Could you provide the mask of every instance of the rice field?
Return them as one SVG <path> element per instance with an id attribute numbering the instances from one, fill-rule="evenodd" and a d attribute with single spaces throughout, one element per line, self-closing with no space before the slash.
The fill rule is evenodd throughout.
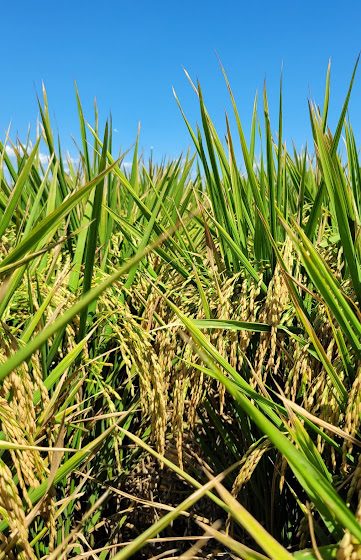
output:
<path id="1" fill-rule="evenodd" d="M 161 163 L 143 160 L 137 137 L 129 167 L 113 148 L 111 118 L 101 129 L 97 112 L 88 119 L 76 91 L 80 134 L 79 161 L 65 158 L 52 127 L 45 88 L 39 104 L 40 125 L 36 141 L 13 139 L 8 134 L 0 143 L 0 559 L 147 559 L 356 560 L 361 558 L 361 458 L 360 454 L 361 372 L 361 168 L 348 108 L 357 62 L 335 130 L 328 128 L 330 68 L 327 73 L 323 104 L 308 103 L 314 146 L 299 153 L 287 149 L 283 138 L 282 91 L 278 119 L 271 123 L 266 92 L 253 103 L 251 130 L 244 130 L 228 78 L 223 71 L 234 113 L 225 121 L 225 136 L 214 127 L 201 87 L 190 80 L 199 108 L 199 126 L 193 129 L 176 95 L 175 99 L 193 146 L 193 155 Z"/>

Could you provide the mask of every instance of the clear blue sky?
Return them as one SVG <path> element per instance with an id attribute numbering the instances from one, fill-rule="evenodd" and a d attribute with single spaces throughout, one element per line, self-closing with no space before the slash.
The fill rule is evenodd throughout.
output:
<path id="1" fill-rule="evenodd" d="M 193 77 L 200 80 L 209 110 L 220 130 L 224 131 L 224 110 L 230 107 L 215 53 L 219 54 L 230 78 L 246 128 L 249 124 L 255 90 L 262 91 L 264 78 L 267 82 L 273 128 L 277 129 L 277 102 L 281 64 L 284 69 L 284 103 L 285 135 L 289 145 L 292 139 L 299 148 L 310 136 L 306 98 L 316 99 L 322 105 L 324 82 L 328 59 L 332 58 L 331 104 L 331 124 L 340 109 L 357 55 L 361 48 L 361 0 L 326 1 L 292 0 L 259 0 L 255 3 L 232 0 L 134 1 L 112 0 L 63 0 L 3 1 L 1 9 L 1 53 L 0 126 L 1 138 L 11 120 L 13 136 L 18 131 L 22 137 L 30 124 L 35 129 L 37 115 L 36 92 L 41 92 L 41 80 L 46 84 L 54 124 L 59 128 L 65 148 L 74 153 L 71 135 L 79 136 L 73 82 L 77 81 L 86 114 L 91 120 L 93 98 L 97 98 L 102 120 L 112 110 L 116 144 L 124 149 L 130 147 L 135 139 L 138 120 L 142 123 L 141 145 L 146 153 L 153 147 L 157 160 L 163 155 L 174 157 L 190 145 L 189 138 L 172 94 L 174 86 L 192 123 L 198 119 L 197 101 L 183 73 L 183 65 Z M 351 115 L 356 134 L 360 140 L 361 106 L 361 70 L 360 66 L 351 104 Z"/>

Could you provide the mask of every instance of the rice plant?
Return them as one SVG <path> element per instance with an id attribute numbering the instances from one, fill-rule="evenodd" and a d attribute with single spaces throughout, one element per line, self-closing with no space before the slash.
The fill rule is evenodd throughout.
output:
<path id="1" fill-rule="evenodd" d="M 131 167 L 123 165 L 125 154 L 114 154 L 111 118 L 101 131 L 96 107 L 93 122 L 86 121 L 78 91 L 75 96 L 79 115 L 80 143 L 77 162 L 63 156 L 60 140 L 55 142 L 45 88 L 39 101 L 39 133 L 35 141 L 14 139 L 8 133 L 0 145 L 0 343 L 0 559 L 129 558 L 361 559 L 360 415 L 361 411 L 361 322 L 360 169 L 357 146 L 347 110 L 357 68 L 356 64 L 335 131 L 328 128 L 330 67 L 327 72 L 323 107 L 308 103 L 314 143 L 312 151 L 289 152 L 283 139 L 282 88 L 276 133 L 272 132 L 266 89 L 261 112 L 254 101 L 250 133 L 244 130 L 226 72 L 222 69 L 234 113 L 225 120 L 225 142 L 212 122 L 201 86 L 188 78 L 199 106 L 200 124 L 193 128 L 176 94 L 175 99 L 194 147 L 194 154 L 158 164 L 139 153 L 139 137 L 135 141 Z"/>

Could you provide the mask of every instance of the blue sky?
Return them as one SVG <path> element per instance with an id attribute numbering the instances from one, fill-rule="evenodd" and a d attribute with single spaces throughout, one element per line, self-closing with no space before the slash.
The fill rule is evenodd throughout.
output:
<path id="1" fill-rule="evenodd" d="M 193 78 L 200 80 L 208 108 L 220 131 L 224 131 L 224 111 L 229 109 L 229 102 L 215 53 L 219 55 L 228 73 L 246 129 L 249 125 L 255 91 L 261 92 L 266 78 L 274 132 L 277 128 L 277 111 L 280 71 L 283 62 L 285 136 L 289 146 L 294 140 L 298 148 L 310 139 L 307 106 L 307 97 L 323 102 L 324 82 L 328 59 L 332 58 L 331 109 L 331 125 L 340 110 L 357 55 L 361 48 L 360 30 L 361 1 L 259 0 L 255 3 L 234 0 L 210 1 L 185 0 L 181 1 L 66 0 L 55 2 L 51 0 L 18 0 L 14 2 L 4 2 L 1 8 L 1 37 L 2 41 L 0 105 L 0 132 L 2 138 L 10 120 L 12 124 L 12 137 L 18 132 L 23 137 L 30 123 L 34 132 L 37 115 L 36 92 L 40 92 L 42 79 L 47 89 L 54 126 L 60 131 L 64 147 L 71 152 L 76 153 L 70 136 L 79 136 L 73 83 L 77 81 L 86 115 L 91 121 L 93 98 L 97 99 L 103 122 L 111 109 L 116 146 L 125 150 L 134 142 L 139 120 L 142 126 L 141 147 L 147 155 L 152 147 L 157 160 L 164 156 L 175 157 L 190 145 L 189 137 L 172 94 L 173 85 L 192 123 L 198 120 L 197 100 L 183 72 L 184 66 Z M 361 66 L 351 101 L 351 115 L 356 135 L 360 140 L 361 106 Z"/>

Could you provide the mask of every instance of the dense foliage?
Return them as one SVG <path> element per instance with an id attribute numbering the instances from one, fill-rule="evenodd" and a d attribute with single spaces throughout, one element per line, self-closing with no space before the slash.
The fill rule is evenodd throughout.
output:
<path id="1" fill-rule="evenodd" d="M 54 140 L 45 89 L 41 103 L 39 135 L 35 143 L 5 140 L 0 144 L 0 429 L 0 558 L 25 559 L 96 558 L 100 560 L 136 558 L 349 559 L 361 558 L 361 465 L 360 453 L 361 373 L 361 246 L 360 241 L 361 177 L 357 146 L 347 114 L 354 74 L 334 133 L 328 128 L 329 68 L 323 108 L 308 105 L 315 150 L 289 153 L 282 137 L 282 94 L 276 135 L 272 136 L 266 90 L 263 96 L 263 117 L 259 117 L 255 100 L 249 138 L 243 128 L 231 89 L 224 73 L 233 108 L 235 133 L 227 117 L 225 142 L 220 138 L 207 111 L 200 86 L 192 84 L 199 102 L 201 125 L 194 130 L 176 98 L 195 148 L 195 155 L 165 163 L 144 162 L 135 143 L 131 167 L 113 154 L 111 120 L 100 133 L 97 110 L 92 127 L 85 119 L 77 92 L 81 144 L 78 163 L 63 157 L 60 144 Z"/>

